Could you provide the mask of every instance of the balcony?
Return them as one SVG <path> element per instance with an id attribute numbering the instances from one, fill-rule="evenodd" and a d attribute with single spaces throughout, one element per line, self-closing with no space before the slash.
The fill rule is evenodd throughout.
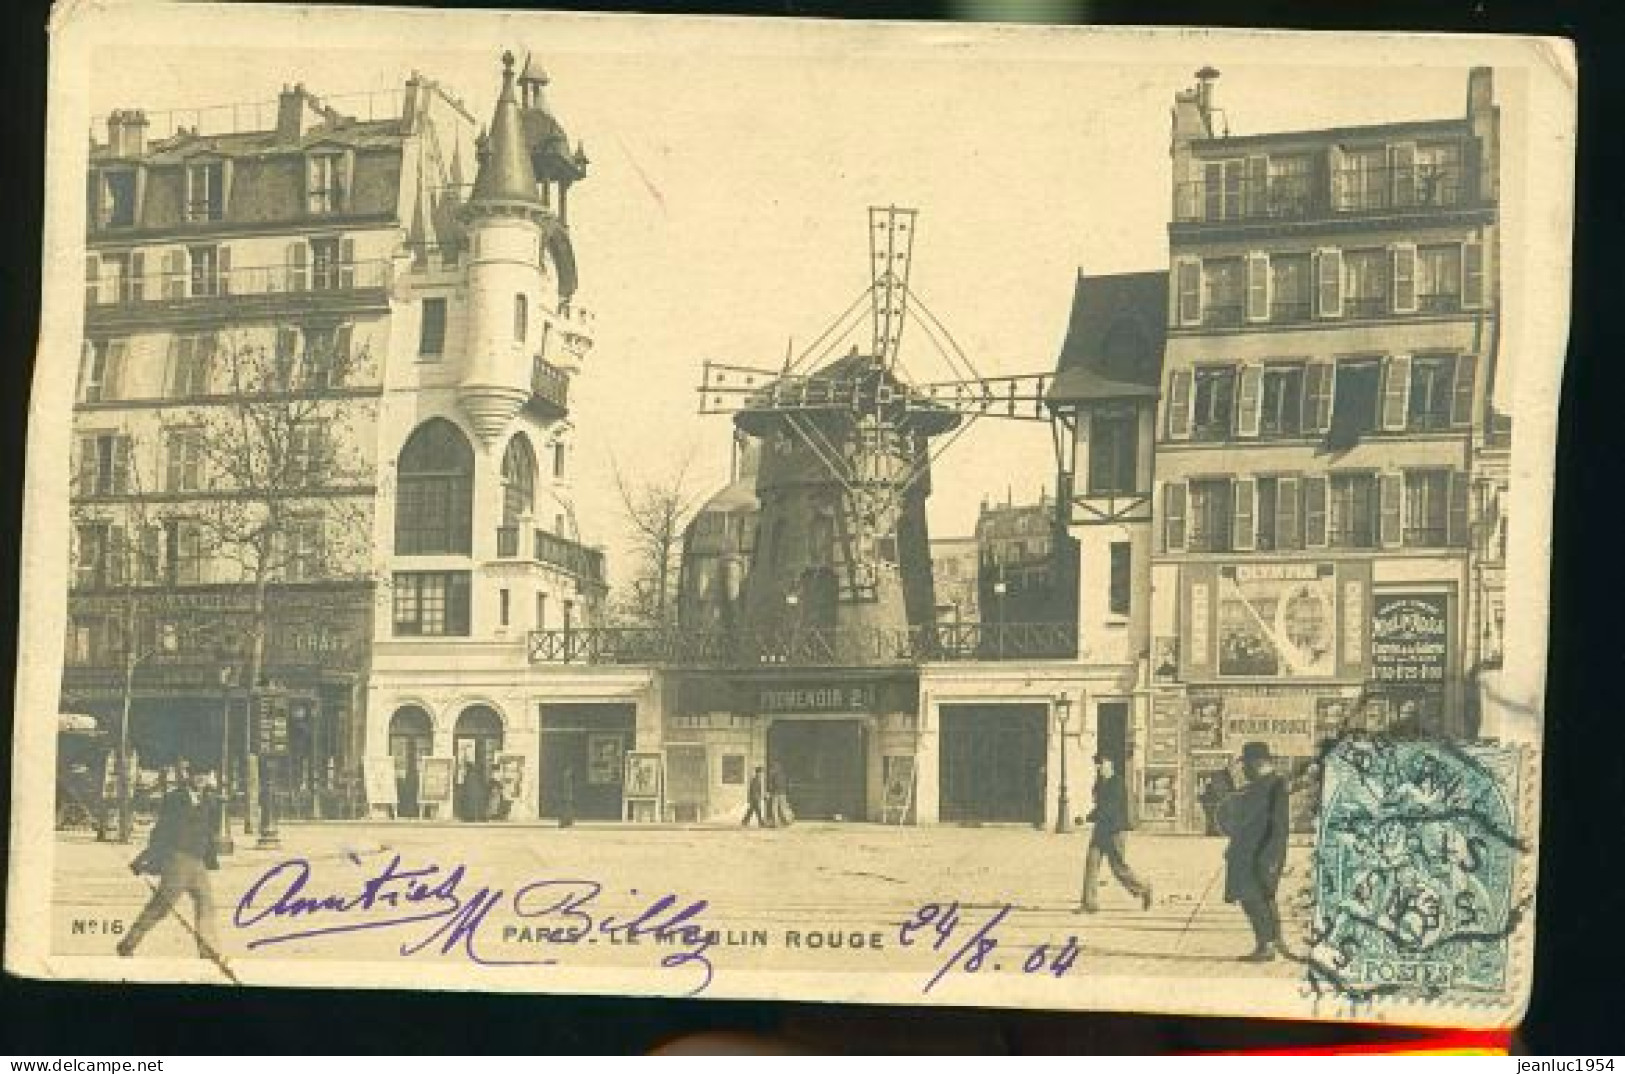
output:
<path id="1" fill-rule="evenodd" d="M 597 586 L 605 585 L 604 556 L 602 551 L 536 528 L 529 551 L 531 561 L 561 570 L 584 582 Z M 515 526 L 499 526 L 497 530 L 497 559 L 520 560 L 522 545 L 522 528 Z"/>
<path id="2" fill-rule="evenodd" d="M 1344 168 L 1316 177 L 1306 174 L 1272 176 L 1264 179 L 1231 177 L 1215 184 L 1200 180 L 1175 183 L 1175 223 L 1209 224 L 1260 221 L 1286 221 L 1328 219 L 1346 215 L 1376 212 L 1425 212 L 1477 206 L 1479 200 L 1471 174 L 1460 166 L 1417 165 L 1403 168 Z"/>
<path id="3" fill-rule="evenodd" d="M 569 375 L 537 354 L 533 359 L 530 403 L 550 416 L 561 417 L 568 413 Z"/>
<path id="4" fill-rule="evenodd" d="M 805 628 L 766 635 L 742 631 L 665 628 L 598 628 L 531 631 L 528 656 L 533 664 L 631 664 L 742 668 L 909 666 L 923 663 L 1076 658 L 1078 650 L 1078 629 L 1074 623 L 960 623 L 901 629 L 861 628 Z"/>
<path id="5" fill-rule="evenodd" d="M 1219 304 L 1210 302 L 1204 306 L 1202 319 L 1205 327 L 1239 327 L 1245 323 L 1245 305 L 1241 303 L 1229 303 Z"/>
<path id="6" fill-rule="evenodd" d="M 1373 297 L 1345 297 L 1343 304 L 1343 315 L 1348 318 L 1372 318 L 1385 316 L 1389 311 L 1389 303 L 1386 296 L 1377 296 Z"/>
<path id="7" fill-rule="evenodd" d="M 392 265 L 387 259 L 302 266 L 285 265 L 236 267 L 210 271 L 107 273 L 86 282 L 86 314 L 101 321 L 158 312 L 207 310 L 216 306 L 283 308 L 289 304 L 348 309 L 359 305 L 385 306 Z"/>

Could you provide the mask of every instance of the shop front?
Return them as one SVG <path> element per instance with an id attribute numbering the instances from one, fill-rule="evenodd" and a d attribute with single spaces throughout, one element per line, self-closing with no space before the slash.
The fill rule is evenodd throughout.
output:
<path id="1" fill-rule="evenodd" d="M 1046 704 L 987 703 L 942 705 L 939 728 L 940 786 L 939 816 L 943 822 L 1043 824 L 1050 706 Z"/>
<path id="2" fill-rule="evenodd" d="M 541 780 L 540 815 L 545 819 L 622 820 L 626 758 L 635 745 L 636 705 L 629 703 L 542 703 L 541 708 Z"/>

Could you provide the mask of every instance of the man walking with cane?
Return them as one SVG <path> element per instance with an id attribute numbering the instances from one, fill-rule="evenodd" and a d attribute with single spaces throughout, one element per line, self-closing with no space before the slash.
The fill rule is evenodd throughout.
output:
<path id="1" fill-rule="evenodd" d="M 1247 962 L 1273 961 L 1279 951 L 1280 929 L 1276 895 L 1284 865 L 1290 823 L 1289 792 L 1285 781 L 1276 773 L 1274 760 L 1266 743 L 1254 741 L 1244 744 L 1241 757 L 1246 784 L 1218 805 L 1218 824 L 1229 838 L 1225 854 L 1226 868 L 1225 902 L 1239 902 L 1250 923 L 1255 939 L 1255 950 L 1240 959 Z"/>
<path id="2" fill-rule="evenodd" d="M 212 773 L 200 766 L 191 770 L 185 784 L 167 793 L 147 847 L 130 865 L 137 874 L 156 873 L 161 879 L 128 934 L 117 944 L 117 954 L 130 958 L 149 931 L 174 908 L 182 895 L 190 895 L 195 915 L 194 933 L 200 958 L 219 960 L 214 903 L 208 872 L 218 869 L 215 841 L 220 821 L 220 802 L 210 787 Z"/>
<path id="3" fill-rule="evenodd" d="M 1080 910 L 1091 913 L 1098 910 L 1097 883 L 1101 859 L 1105 858 L 1118 881 L 1134 896 L 1140 900 L 1142 909 L 1149 910 L 1152 902 L 1152 887 L 1137 876 L 1126 861 L 1124 833 L 1131 829 L 1127 794 L 1121 776 L 1115 773 L 1113 761 L 1108 756 L 1096 755 L 1097 777 L 1094 785 L 1093 806 L 1087 818 L 1093 823 L 1086 854 Z"/>

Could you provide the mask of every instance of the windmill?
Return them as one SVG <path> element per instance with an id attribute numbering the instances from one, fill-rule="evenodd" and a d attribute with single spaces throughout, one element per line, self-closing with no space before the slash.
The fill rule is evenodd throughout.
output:
<path id="1" fill-rule="evenodd" d="M 1049 422 L 1044 401 L 1051 373 L 985 378 L 909 284 L 918 211 L 891 206 L 869 208 L 870 281 L 854 302 L 799 354 L 789 353 L 780 369 L 705 362 L 699 391 L 701 414 L 731 414 L 739 430 L 762 441 L 757 489 L 761 505 L 756 550 L 742 614 L 745 626 L 758 633 L 801 627 L 892 630 L 929 624 L 934 610 L 924 505 L 933 462 L 982 417 Z M 912 323 L 932 366 L 946 375 L 916 380 L 904 360 L 901 341 Z M 867 319 L 868 339 L 857 340 Z"/>

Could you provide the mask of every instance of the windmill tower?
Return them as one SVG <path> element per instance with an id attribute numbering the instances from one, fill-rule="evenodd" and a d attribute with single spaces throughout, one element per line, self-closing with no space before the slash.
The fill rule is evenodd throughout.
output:
<path id="1" fill-rule="evenodd" d="M 756 549 L 744 599 L 742 626 L 756 638 L 809 634 L 833 650 L 819 656 L 840 664 L 895 662 L 912 629 L 931 625 L 934 606 L 925 508 L 933 459 L 981 416 L 988 414 L 1044 421 L 1045 375 L 983 379 L 909 285 L 917 211 L 887 206 L 869 209 L 870 285 L 808 349 L 776 371 L 706 362 L 701 387 L 701 413 L 732 413 L 738 429 L 759 441 L 758 497 L 761 507 Z M 954 379 L 915 384 L 900 359 L 905 325 L 915 321 Z M 834 357 L 861 328 L 867 306 L 868 338 Z"/>

